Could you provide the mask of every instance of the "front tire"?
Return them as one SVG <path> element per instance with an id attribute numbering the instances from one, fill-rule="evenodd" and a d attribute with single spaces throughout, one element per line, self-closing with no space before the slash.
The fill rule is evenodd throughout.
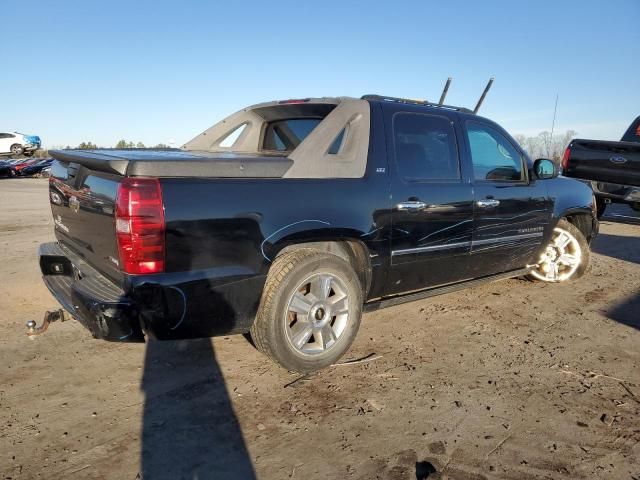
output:
<path id="1" fill-rule="evenodd" d="M 640 202 L 635 202 L 630 205 L 632 209 L 636 211 L 640 211 Z"/>
<path id="2" fill-rule="evenodd" d="M 311 248 L 301 248 L 276 258 L 269 272 L 256 319 L 251 329 L 251 337 L 259 350 L 288 370 L 304 373 L 315 371 L 335 363 L 349 348 L 356 336 L 361 320 L 363 297 L 361 284 L 351 265 L 340 257 Z"/>
<path id="3" fill-rule="evenodd" d="M 530 278 L 551 283 L 561 283 L 579 278 L 585 274 L 590 264 L 590 250 L 589 245 L 581 231 L 566 219 L 560 219 L 553 232 L 551 240 L 541 255 L 537 265 L 530 273 Z"/>

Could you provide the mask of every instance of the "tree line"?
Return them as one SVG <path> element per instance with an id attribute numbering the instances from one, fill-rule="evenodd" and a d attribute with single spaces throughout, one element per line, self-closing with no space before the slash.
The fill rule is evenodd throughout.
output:
<path id="1" fill-rule="evenodd" d="M 119 149 L 144 148 L 165 149 L 171 147 L 168 145 L 163 143 L 159 143 L 155 145 L 147 147 L 143 142 L 136 142 L 128 141 L 123 139 L 118 141 L 114 148 Z M 104 148 L 105 147 L 99 147 L 94 143 L 90 141 L 86 142 L 82 141 L 77 147 L 66 146 L 65 149 L 76 149 L 89 150 L 93 149 Z"/>
<path id="2" fill-rule="evenodd" d="M 514 135 L 514 138 L 519 144 L 528 154 L 532 159 L 543 158 L 548 158 L 557 162 L 560 162 L 566 148 L 573 139 L 577 137 L 577 132 L 573 130 L 568 130 L 562 134 L 555 134 L 552 136 L 550 132 L 546 131 L 540 133 L 536 136 Z"/>

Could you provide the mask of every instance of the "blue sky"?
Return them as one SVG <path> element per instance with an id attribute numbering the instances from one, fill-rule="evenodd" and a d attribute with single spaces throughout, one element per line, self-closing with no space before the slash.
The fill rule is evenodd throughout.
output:
<path id="1" fill-rule="evenodd" d="M 211 1 L 22 1 L 3 2 L 0 41 L 5 48 L 0 109 L 0 129 L 39 134 L 47 146 L 74 145 L 86 140 L 110 147 L 120 138 L 152 144 L 173 139 L 179 145 L 242 106 L 274 99 L 373 93 L 437 100 L 447 76 L 454 78 L 446 103 L 473 106 L 490 75 L 497 78 L 480 113 L 502 124 L 510 133 L 531 135 L 550 129 L 556 92 L 559 96 L 556 132 L 573 129 L 582 137 L 617 139 L 640 110 L 640 0 L 515 2 L 511 1 L 332 1 L 215 2 Z"/>

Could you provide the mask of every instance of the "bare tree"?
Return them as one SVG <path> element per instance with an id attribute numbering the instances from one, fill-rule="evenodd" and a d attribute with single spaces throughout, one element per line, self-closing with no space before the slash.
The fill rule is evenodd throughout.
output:
<path id="1" fill-rule="evenodd" d="M 550 132 L 544 131 L 535 136 L 530 137 L 525 135 L 520 134 L 513 136 L 516 140 L 532 159 L 545 157 L 551 159 L 557 162 L 561 160 L 564 151 L 568 145 L 576 136 L 577 132 L 573 130 L 567 130 L 564 134 L 551 136 Z"/>

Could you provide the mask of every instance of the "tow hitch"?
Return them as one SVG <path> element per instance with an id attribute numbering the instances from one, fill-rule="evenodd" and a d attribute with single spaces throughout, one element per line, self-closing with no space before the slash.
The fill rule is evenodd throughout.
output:
<path id="1" fill-rule="evenodd" d="M 63 309 L 61 309 L 54 311 L 48 311 L 45 313 L 43 321 L 41 326 L 37 327 L 36 321 L 32 320 L 27 321 L 26 325 L 27 329 L 27 335 L 30 336 L 38 335 L 44 333 L 48 328 L 51 323 L 57 321 L 63 322 L 69 319 L 68 315 L 66 313 Z"/>

